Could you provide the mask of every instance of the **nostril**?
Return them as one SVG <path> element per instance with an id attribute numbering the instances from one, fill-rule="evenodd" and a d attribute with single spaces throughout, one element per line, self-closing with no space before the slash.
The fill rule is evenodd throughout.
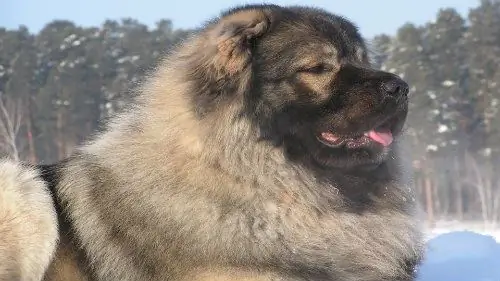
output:
<path id="1" fill-rule="evenodd" d="M 401 90 L 401 94 L 406 95 L 408 95 L 409 91 L 409 87 L 405 82 L 404 85 L 399 86 L 401 87 L 400 92 Z"/>
<path id="2" fill-rule="evenodd" d="M 404 81 L 398 78 L 394 78 L 390 80 L 382 83 L 382 86 L 386 93 L 390 95 L 408 95 L 409 89 L 409 88 L 408 84 Z"/>

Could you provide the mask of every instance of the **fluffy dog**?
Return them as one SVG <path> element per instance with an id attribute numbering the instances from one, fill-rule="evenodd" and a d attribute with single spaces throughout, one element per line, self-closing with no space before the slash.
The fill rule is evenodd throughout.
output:
<path id="1" fill-rule="evenodd" d="M 134 104 L 113 118 L 107 129 L 76 150 L 72 156 L 58 164 L 38 167 L 51 188 L 59 217 L 60 241 L 57 253 L 46 275 L 46 280 L 98 280 L 102 281 L 163 280 L 277 280 L 414 281 L 414 268 L 422 258 L 422 243 L 415 203 L 401 153 L 398 147 L 408 108 L 408 85 L 399 76 L 371 68 L 366 45 L 356 27 L 348 20 L 320 9 L 305 7 L 282 7 L 274 5 L 248 5 L 229 10 L 207 24 L 167 56 L 142 86 Z"/>

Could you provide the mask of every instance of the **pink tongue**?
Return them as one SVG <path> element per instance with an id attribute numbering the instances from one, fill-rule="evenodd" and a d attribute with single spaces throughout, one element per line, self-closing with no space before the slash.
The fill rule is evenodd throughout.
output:
<path id="1" fill-rule="evenodd" d="M 393 137 L 391 132 L 377 132 L 373 130 L 372 130 L 367 133 L 367 136 L 374 140 L 374 141 L 378 142 L 384 146 L 387 146 L 391 144 L 393 140 Z"/>

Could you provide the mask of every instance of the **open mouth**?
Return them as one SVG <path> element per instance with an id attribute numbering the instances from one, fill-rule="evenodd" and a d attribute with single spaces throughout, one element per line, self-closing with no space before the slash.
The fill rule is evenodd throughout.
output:
<path id="1" fill-rule="evenodd" d="M 378 145 L 384 147 L 390 146 L 393 141 L 393 134 L 391 129 L 387 125 L 389 124 L 383 124 L 386 126 L 379 126 L 373 129 L 371 129 L 360 134 L 347 136 L 343 135 L 336 134 L 330 131 L 321 132 L 317 138 L 322 143 L 327 146 L 336 148 L 342 146 L 349 148 L 357 148 L 364 147 L 370 145 Z"/>
<path id="2" fill-rule="evenodd" d="M 393 136 L 391 130 L 371 130 L 366 132 L 361 135 L 348 137 L 335 135 L 334 133 L 330 132 L 322 132 L 318 139 L 324 144 L 331 147 L 339 147 L 343 145 L 349 148 L 357 148 L 368 145 L 371 143 L 375 143 L 381 145 L 385 147 L 389 146 L 393 140 Z"/>

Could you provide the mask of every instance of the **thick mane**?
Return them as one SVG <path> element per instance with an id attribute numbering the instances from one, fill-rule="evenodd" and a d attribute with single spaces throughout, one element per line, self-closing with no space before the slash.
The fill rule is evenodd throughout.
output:
<path id="1" fill-rule="evenodd" d="M 104 132 L 79 149 L 62 170 L 57 192 L 78 237 L 95 262 L 97 275 L 114 280 L 143 280 L 153 275 L 152 280 L 173 280 L 191 270 L 191 264 L 202 267 L 244 265 L 279 269 L 306 278 L 331 275 L 340 280 L 378 280 L 383 276 L 407 276 L 409 269 L 400 262 L 415 262 L 420 246 L 413 242 L 418 239 L 417 222 L 412 221 L 413 210 L 412 195 L 402 175 L 397 149 L 378 170 L 349 173 L 339 169 L 322 169 L 289 160 L 284 147 L 262 138 L 258 115 L 252 116 L 245 107 L 246 97 L 260 95 L 254 87 L 255 80 L 251 50 L 245 49 L 268 30 L 273 18 L 266 9 L 236 9 L 191 37 L 170 53 L 149 76 L 139 89 L 136 103 L 115 117 Z M 125 271 L 118 267 L 130 265 L 132 273 L 124 277 Z M 362 241 L 370 241 L 370 247 L 366 248 Z M 110 262 L 110 256 L 120 259 Z"/>
<path id="2" fill-rule="evenodd" d="M 229 280 L 342 280 L 346 281 L 415 280 L 414 268 L 421 261 L 423 247 L 416 205 L 399 149 L 399 135 L 407 113 L 407 84 L 397 76 L 370 68 L 364 44 L 353 23 L 319 9 L 270 5 L 246 5 L 226 11 L 176 47 L 162 60 L 136 90 L 134 102 L 110 119 L 105 128 L 63 161 L 50 165 L 40 165 L 36 169 L 0 161 L 0 204 L 0 243 L 0 278 L 44 278 L 48 280 L 176 281 Z M 34 222 L 46 227 L 37 229 Z"/>
<path id="3" fill-rule="evenodd" d="M 259 124 L 253 123 L 251 118 L 243 114 L 243 95 L 251 95 L 250 81 L 252 77 L 252 71 L 250 67 L 224 81 L 209 67 L 210 51 L 198 52 L 205 46 L 206 31 L 194 36 L 164 59 L 155 72 L 151 74 L 140 90 L 137 104 L 116 118 L 109 131 L 84 150 L 96 155 L 111 154 L 102 158 L 106 162 L 110 161 L 124 171 L 136 166 L 164 166 L 166 174 L 173 181 L 192 181 L 192 174 L 185 171 L 197 171 L 200 181 L 192 184 L 203 185 L 211 181 L 216 185 L 218 181 L 235 182 L 242 182 L 245 188 L 252 188 L 247 192 L 252 195 L 257 189 L 280 196 L 284 194 L 300 194 L 304 203 L 318 204 L 325 209 L 345 205 L 341 191 L 360 189 L 366 190 L 367 183 L 358 181 L 354 175 L 352 181 L 336 181 L 335 171 L 326 171 L 333 176 L 321 179 L 309 169 L 288 159 L 282 147 L 261 139 Z M 390 161 L 392 165 L 388 179 L 403 183 L 397 147 Z M 195 101 L 221 96 L 221 100 L 210 100 L 217 109 L 200 114 L 199 108 L 206 108 L 207 104 L 201 104 Z M 394 196 L 411 196 L 396 185 L 385 193 L 399 194 Z M 231 93 L 227 93 L 227 82 L 242 85 Z M 222 189 L 216 192 L 226 193 L 231 191 Z M 131 171 L 123 176 L 133 175 L 135 171 Z M 219 173 L 222 178 L 212 176 Z M 341 173 L 340 178 L 346 177 Z"/>
<path id="4" fill-rule="evenodd" d="M 169 176 L 192 178 L 180 170 L 196 170 L 200 179 L 211 181 L 211 179 L 203 177 L 205 173 L 212 177 L 214 172 L 227 175 L 234 181 L 253 182 L 252 185 L 264 187 L 270 192 L 284 192 L 288 189 L 309 187 L 312 193 L 317 194 L 317 182 L 311 174 L 298 165 L 287 161 L 282 148 L 261 140 L 258 126 L 242 114 L 242 93 L 235 93 L 236 97 L 217 110 L 201 117 L 195 113 L 195 103 L 190 102 L 190 98 L 199 93 L 199 81 L 187 79 L 186 73 L 192 73 L 192 60 L 198 47 L 182 46 L 180 51 L 165 59 L 158 71 L 152 74 L 142 88 L 138 98 L 140 102 L 137 106 L 121 114 L 110 127 L 106 135 L 90 143 L 84 150 L 99 155 L 110 153 L 114 157 L 102 157 L 108 161 L 115 162 L 125 169 L 128 163 L 152 162 L 157 161 L 180 172 Z M 180 159 L 190 159 L 187 162 Z M 145 166 L 153 164 L 144 163 Z M 336 190 L 332 185 L 331 190 Z M 219 93 L 208 93 L 215 95 Z"/>
<path id="5" fill-rule="evenodd" d="M 109 154 L 115 155 L 102 158 L 120 165 L 120 169 L 126 170 L 133 166 L 126 163 L 142 163 L 144 167 L 149 166 L 148 162 L 157 162 L 156 166 L 170 167 L 166 171 L 170 177 L 192 179 L 184 170 L 198 171 L 200 179 L 210 181 L 204 174 L 212 176 L 214 172 L 226 175 L 232 181 L 243 181 L 248 186 L 258 186 L 272 193 L 286 193 L 309 194 L 307 201 L 323 201 L 325 207 L 344 204 L 340 191 L 351 188 L 356 190 L 356 185 L 366 186 L 366 182 L 357 182 L 355 175 L 352 182 L 347 181 L 340 182 L 333 176 L 321 179 L 309 169 L 286 158 L 283 148 L 261 138 L 260 126 L 243 113 L 245 95 L 252 95 L 251 82 L 253 78 L 252 67 L 247 67 L 235 74 L 229 76 L 213 65 L 216 50 L 213 45 L 206 43 L 215 21 L 181 44 L 166 57 L 150 75 L 139 91 L 136 104 L 113 120 L 107 133 L 102 137 L 90 143 L 84 150 L 96 155 Z M 389 161 L 392 166 L 390 171 L 382 170 L 390 175 L 388 179 L 401 183 L 405 182 L 398 151 L 396 147 Z M 389 192 L 401 193 L 406 196 L 397 186 Z M 244 9 L 240 7 L 226 14 L 234 13 Z M 337 171 L 325 171 L 334 175 Z M 178 173 L 171 176 L 173 170 Z"/>

